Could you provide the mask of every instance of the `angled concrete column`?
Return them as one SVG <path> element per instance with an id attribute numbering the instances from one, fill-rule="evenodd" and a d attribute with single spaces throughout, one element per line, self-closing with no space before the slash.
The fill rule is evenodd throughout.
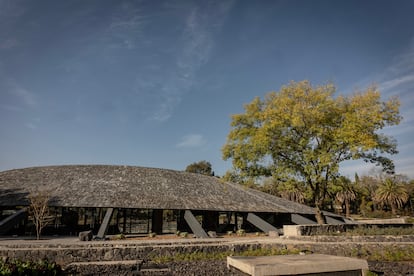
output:
<path id="1" fill-rule="evenodd" d="M 106 233 L 109 226 L 110 221 L 113 213 L 113 208 L 107 208 L 107 210 L 104 218 L 102 223 L 100 227 L 97 235 L 96 238 L 101 239 L 105 238 Z"/>
<path id="2" fill-rule="evenodd" d="M 358 224 L 359 222 L 348 219 L 345 218 L 344 220 L 345 224 Z"/>
<path id="3" fill-rule="evenodd" d="M 9 231 L 15 226 L 17 225 L 23 220 L 27 217 L 27 209 L 25 208 L 22 209 L 17 211 L 13 214 L 0 221 L 0 235 L 6 234 Z"/>
<path id="4" fill-rule="evenodd" d="M 252 213 L 248 213 L 247 217 L 247 221 L 251 223 L 255 226 L 261 230 L 266 233 L 269 233 L 269 231 L 278 231 L 277 228 L 272 225 L 258 216 Z"/>
<path id="5" fill-rule="evenodd" d="M 325 216 L 326 218 L 327 225 L 328 224 L 345 224 L 344 222 L 340 220 L 329 216 Z"/>
<path id="6" fill-rule="evenodd" d="M 291 214 L 291 221 L 296 224 L 300 225 L 309 224 L 316 224 L 318 223 L 314 221 L 298 214 Z"/>
<path id="7" fill-rule="evenodd" d="M 190 210 L 186 210 L 184 216 L 184 218 L 196 237 L 201 238 L 206 238 L 210 237 L 208 235 L 197 220 Z"/>

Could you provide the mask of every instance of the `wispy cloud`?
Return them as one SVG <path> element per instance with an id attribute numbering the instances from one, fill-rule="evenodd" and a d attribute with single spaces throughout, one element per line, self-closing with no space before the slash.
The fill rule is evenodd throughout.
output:
<path id="1" fill-rule="evenodd" d="M 398 87 L 405 84 L 414 83 L 414 72 L 412 72 L 413 74 L 406 75 L 402 76 L 398 76 L 390 80 L 387 80 L 381 83 L 380 86 L 384 92 L 385 91 L 386 91 L 397 88 Z"/>
<path id="2" fill-rule="evenodd" d="M 396 172 L 408 175 L 409 177 L 414 178 L 413 163 L 413 158 L 405 158 L 406 153 L 414 151 L 414 143 L 403 143 L 411 140 L 406 138 L 414 136 L 414 126 L 413 122 L 414 110 L 414 46 L 414 37 L 409 45 L 406 49 L 394 58 L 393 62 L 384 68 L 383 72 L 378 72 L 361 80 L 357 85 L 359 87 L 367 87 L 375 81 L 384 99 L 391 96 L 398 96 L 401 103 L 400 113 L 404 117 L 399 125 L 386 128 L 382 131 L 387 135 L 390 135 L 397 139 L 398 147 L 400 154 L 391 157 L 395 162 L 396 168 Z M 363 173 L 368 173 L 375 165 L 359 162 L 350 162 L 341 167 L 341 171 L 346 174 L 353 174 L 354 172 Z"/>
<path id="3" fill-rule="evenodd" d="M 131 4 L 123 3 L 120 7 L 119 11 L 115 13 L 109 24 L 109 26 L 106 31 L 109 42 L 108 46 L 111 48 L 135 49 L 138 42 L 139 43 L 142 37 L 142 32 L 144 27 L 147 22 L 147 16 L 143 13 L 141 9 Z"/>
<path id="4" fill-rule="evenodd" d="M 172 115 L 175 109 L 180 103 L 182 98 L 190 89 L 196 80 L 196 75 L 198 71 L 210 58 L 212 49 L 214 46 L 214 36 L 217 30 L 221 28 L 223 21 L 232 5 L 231 1 L 218 2 L 214 5 L 208 5 L 205 7 L 198 6 L 193 8 L 186 17 L 185 22 L 185 26 L 181 36 L 182 46 L 176 58 L 175 72 L 164 84 L 161 90 L 163 92 L 160 96 L 161 101 L 153 113 L 152 119 L 162 122 L 168 120 Z"/>
<path id="5" fill-rule="evenodd" d="M 414 101 L 414 97 L 410 96 L 413 88 L 414 88 L 414 37 L 413 37 L 409 46 L 399 54 L 394 57 L 393 61 L 380 72 L 376 72 L 368 76 L 366 76 L 357 83 L 345 90 L 346 92 L 350 92 L 357 87 L 363 88 L 375 83 L 379 88 L 381 92 L 384 96 L 398 95 L 403 98 L 404 101 L 406 96 L 410 100 Z"/>
<path id="6" fill-rule="evenodd" d="M 13 48 L 18 45 L 18 43 L 16 39 L 14 38 L 9 38 L 4 41 L 0 41 L 0 49 L 9 49 Z"/>
<path id="7" fill-rule="evenodd" d="M 23 1 L 17 0 L 0 0 L 0 14 L 1 30 L 14 30 L 16 21 L 20 19 L 26 12 L 27 6 Z M 19 40 L 14 36 L 19 32 L 14 32 L 6 31 L 5 35 L 4 32 L 0 40 L 0 50 L 4 50 L 11 49 L 19 45 Z"/>
<path id="8" fill-rule="evenodd" d="M 397 173 L 409 176 L 411 178 L 413 178 L 413 172 L 414 166 L 413 168 L 414 161 L 414 157 L 410 156 L 409 157 L 397 159 L 395 163 L 396 163 Z"/>
<path id="9" fill-rule="evenodd" d="M 414 104 L 414 97 L 413 93 L 414 89 L 414 37 L 410 46 L 410 47 L 400 55 L 396 57 L 394 63 L 386 69 L 379 84 L 379 87 L 383 94 L 389 96 L 394 95 L 398 95 L 401 103 L 401 109 L 400 109 L 403 119 L 400 125 L 390 129 L 391 134 L 399 140 L 398 148 L 401 153 L 394 157 L 397 173 L 406 175 L 412 178 L 414 177 L 413 168 L 413 157 L 406 158 L 405 155 L 409 152 L 414 152 L 414 147 L 412 143 L 403 143 L 399 141 L 409 141 L 408 137 L 412 137 L 414 134 L 413 118 L 414 112 L 413 108 Z"/>
<path id="10" fill-rule="evenodd" d="M 40 122 L 40 118 L 32 116 L 38 111 L 39 103 L 35 93 L 24 87 L 19 82 L 14 79 L 9 77 L 1 76 L 2 72 L 0 72 L 0 90 L 4 92 L 0 94 L 0 109 L 6 113 L 13 114 L 19 114 L 19 117 L 23 118 L 27 122 L 22 122 L 22 126 L 32 130 L 36 129 Z"/>
<path id="11" fill-rule="evenodd" d="M 6 92 L 2 95 L 8 95 L 8 97 L 4 97 L 2 100 L 4 106 L 8 106 L 10 107 L 14 106 L 14 108 L 10 108 L 17 110 L 23 107 L 35 107 L 38 105 L 35 94 L 29 90 L 24 87 L 12 78 L 3 77 L 1 79 L 2 83 L 1 88 Z"/>
<path id="12" fill-rule="evenodd" d="M 26 127 L 33 130 L 37 129 L 37 125 L 31 122 L 27 123 L 26 122 Z"/>
<path id="13" fill-rule="evenodd" d="M 414 89 L 414 38 L 413 38 L 409 47 L 403 52 L 399 55 L 395 57 L 394 62 L 383 71 L 378 77 L 379 83 L 378 82 L 379 87 L 384 94 L 389 95 L 398 94 L 401 96 L 407 95 L 407 92 L 413 92 L 406 89 Z M 414 99 L 411 96 L 410 100 Z"/>
<path id="14" fill-rule="evenodd" d="M 28 90 L 22 87 L 18 86 L 17 86 L 13 88 L 15 89 L 10 90 L 12 91 L 10 92 L 14 94 L 22 100 L 24 104 L 28 106 L 33 107 L 37 105 L 34 94 Z"/>
<path id="15" fill-rule="evenodd" d="M 175 146 L 178 148 L 193 148 L 200 147 L 206 144 L 207 142 L 203 135 L 197 134 L 191 134 L 183 137 L 182 138 L 180 142 Z"/>

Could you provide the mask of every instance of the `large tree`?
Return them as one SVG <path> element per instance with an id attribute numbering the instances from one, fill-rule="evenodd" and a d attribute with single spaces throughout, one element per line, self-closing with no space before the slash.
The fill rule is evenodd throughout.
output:
<path id="1" fill-rule="evenodd" d="M 195 162 L 187 166 L 185 170 L 186 172 L 190 172 L 195 173 L 202 174 L 210 176 L 214 176 L 214 172 L 213 172 L 211 163 L 207 161 L 203 160 L 204 161 Z"/>
<path id="2" fill-rule="evenodd" d="M 362 159 L 382 166 L 384 170 L 392 172 L 395 168 L 389 156 L 397 152 L 395 139 L 377 132 L 385 127 L 398 124 L 401 119 L 399 112 L 399 102 L 396 97 L 382 102 L 380 92 L 373 86 L 362 92 L 356 92 L 350 96 L 335 96 L 336 88 L 331 84 L 312 86 L 309 81 L 294 82 L 282 87 L 280 91 L 267 94 L 263 100 L 257 97 L 250 103 L 245 106 L 245 113 L 232 115 L 231 130 L 222 151 L 224 160 L 232 159 L 234 170 L 243 177 L 249 177 L 272 176 L 279 180 L 285 181 L 294 180 L 304 183 L 312 192 L 312 200 L 316 210 L 316 217 L 319 223 L 323 223 L 324 219 L 321 210 L 325 198 L 327 194 L 328 184 L 339 176 L 339 164 L 344 161 L 354 159 Z"/>

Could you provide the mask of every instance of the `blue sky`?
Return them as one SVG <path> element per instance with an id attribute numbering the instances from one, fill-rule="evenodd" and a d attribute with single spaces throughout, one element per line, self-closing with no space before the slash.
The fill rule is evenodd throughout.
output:
<path id="1" fill-rule="evenodd" d="M 403 120 L 399 126 L 383 130 L 397 139 L 400 153 L 394 156 L 397 172 L 414 178 L 414 123 L 414 0 L 388 1 L 373 0 L 361 1 L 296 1 L 246 1 L 119 1 L 87 0 L 44 1 L 0 0 L 0 170 L 55 164 L 121 164 L 184 170 L 187 165 L 200 160 L 210 161 L 217 175 L 223 175 L 232 163 L 221 160 L 221 149 L 230 130 L 230 116 L 243 111 L 243 105 L 294 80 L 309 79 L 314 85 L 331 81 L 337 85 L 339 94 L 347 94 L 375 83 L 380 87 L 384 100 L 393 95 L 400 96 Z M 345 175 L 364 174 L 370 169 L 362 162 L 344 164 L 341 169 Z"/>

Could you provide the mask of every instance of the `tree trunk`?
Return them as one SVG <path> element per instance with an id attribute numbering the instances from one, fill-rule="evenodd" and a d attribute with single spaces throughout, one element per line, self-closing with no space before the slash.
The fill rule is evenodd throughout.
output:
<path id="1" fill-rule="evenodd" d="M 390 204 L 391 206 L 392 215 L 395 216 L 397 215 L 397 208 L 396 204 L 392 203 Z"/>
<path id="2" fill-rule="evenodd" d="M 318 224 L 326 224 L 326 219 L 321 210 L 320 207 L 317 206 L 315 209 L 315 216 Z"/>
<path id="3" fill-rule="evenodd" d="M 349 218 L 350 216 L 350 202 L 347 200 L 345 200 L 346 217 Z"/>
<path id="4" fill-rule="evenodd" d="M 41 230 L 39 223 L 38 221 L 35 225 L 36 231 L 36 239 L 39 240 L 40 240 Z"/>

